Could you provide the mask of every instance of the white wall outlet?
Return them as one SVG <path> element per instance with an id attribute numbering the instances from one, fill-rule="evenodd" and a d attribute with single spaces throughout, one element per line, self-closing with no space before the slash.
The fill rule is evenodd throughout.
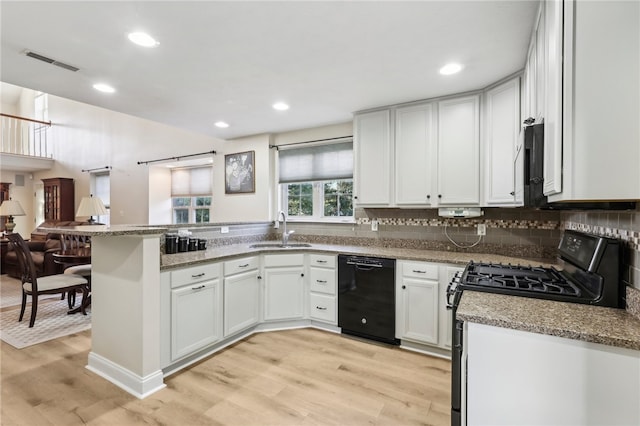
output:
<path id="1" fill-rule="evenodd" d="M 477 235 L 483 236 L 486 235 L 486 224 L 478 224 L 477 227 Z"/>
<path id="2" fill-rule="evenodd" d="M 220 229 L 220 233 L 223 234 L 229 233 L 229 227 L 227 226 L 221 226 Z"/>
<path id="3" fill-rule="evenodd" d="M 378 221 L 376 220 L 372 220 L 371 223 L 371 230 L 374 231 L 378 231 Z"/>

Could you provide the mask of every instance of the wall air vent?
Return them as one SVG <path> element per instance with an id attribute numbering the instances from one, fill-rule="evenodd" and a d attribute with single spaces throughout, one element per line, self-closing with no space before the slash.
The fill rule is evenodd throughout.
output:
<path id="1" fill-rule="evenodd" d="M 28 50 L 23 53 L 27 56 L 47 63 L 66 69 L 70 71 L 75 72 L 79 70 L 79 68 L 73 66 L 39 54 Z"/>

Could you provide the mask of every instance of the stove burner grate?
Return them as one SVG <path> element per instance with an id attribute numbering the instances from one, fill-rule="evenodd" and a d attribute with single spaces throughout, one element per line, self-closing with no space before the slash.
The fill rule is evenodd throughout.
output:
<path id="1" fill-rule="evenodd" d="M 462 284 L 469 287 L 485 287 L 525 293 L 529 292 L 533 293 L 554 294 L 571 297 L 581 297 L 581 290 L 571 282 L 566 280 L 556 270 L 539 267 L 525 267 L 518 265 L 511 265 L 477 264 L 471 263 L 468 267 Z"/>

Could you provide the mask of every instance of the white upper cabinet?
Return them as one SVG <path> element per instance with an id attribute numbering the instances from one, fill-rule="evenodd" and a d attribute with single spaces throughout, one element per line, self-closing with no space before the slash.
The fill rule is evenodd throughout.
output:
<path id="1" fill-rule="evenodd" d="M 640 200 L 640 66 L 640 2 L 612 2 L 564 1 L 563 144 L 562 142 L 563 178 L 562 193 L 549 197 L 549 201 L 602 200 Z"/>
<path id="2" fill-rule="evenodd" d="M 393 154 L 392 136 L 390 126 L 390 110 L 384 110 L 360 114 L 354 116 L 354 148 L 356 161 L 355 168 L 355 185 L 354 202 L 359 206 L 388 206 L 391 202 L 392 176 L 391 169 Z"/>
<path id="3" fill-rule="evenodd" d="M 410 205 L 430 205 L 432 201 L 432 178 L 435 164 L 434 153 L 435 130 L 434 123 L 434 111 L 433 103 L 397 108 L 395 114 L 395 172 L 395 190 L 396 202 L 397 206 Z"/>
<path id="4" fill-rule="evenodd" d="M 514 162 L 517 158 L 518 143 L 521 129 L 519 113 L 520 95 L 520 78 L 514 78 L 486 92 L 484 102 L 484 133 L 483 138 L 485 162 L 484 174 L 485 196 L 485 205 L 492 206 L 511 206 L 516 205 L 516 170 L 522 169 Z"/>
<path id="5" fill-rule="evenodd" d="M 480 201 L 479 138 L 479 95 L 470 96 L 438 101 L 438 137 L 437 200 L 439 205 L 478 205 Z"/>
<path id="6" fill-rule="evenodd" d="M 554 0 L 545 2 L 544 9 L 544 32 L 545 36 L 544 77 L 544 152 L 543 175 L 544 181 L 543 186 L 545 196 L 562 192 L 562 132 L 563 124 L 562 120 L 563 60 L 563 0 Z"/>

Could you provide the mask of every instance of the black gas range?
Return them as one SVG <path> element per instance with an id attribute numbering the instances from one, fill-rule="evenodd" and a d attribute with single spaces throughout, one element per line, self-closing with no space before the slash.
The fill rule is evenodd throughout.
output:
<path id="1" fill-rule="evenodd" d="M 452 310 L 453 341 L 452 346 L 452 403 L 451 422 L 452 426 L 462 425 L 461 410 L 465 397 L 462 393 L 462 365 L 463 323 L 456 318 L 457 307 L 465 290 L 488 292 L 517 296 L 617 308 L 624 308 L 624 286 L 621 279 L 621 248 L 618 240 L 575 231 L 565 230 L 558 249 L 559 269 L 551 267 L 511 265 L 470 262 L 462 272 L 457 274 L 447 288 L 447 307 Z"/>

